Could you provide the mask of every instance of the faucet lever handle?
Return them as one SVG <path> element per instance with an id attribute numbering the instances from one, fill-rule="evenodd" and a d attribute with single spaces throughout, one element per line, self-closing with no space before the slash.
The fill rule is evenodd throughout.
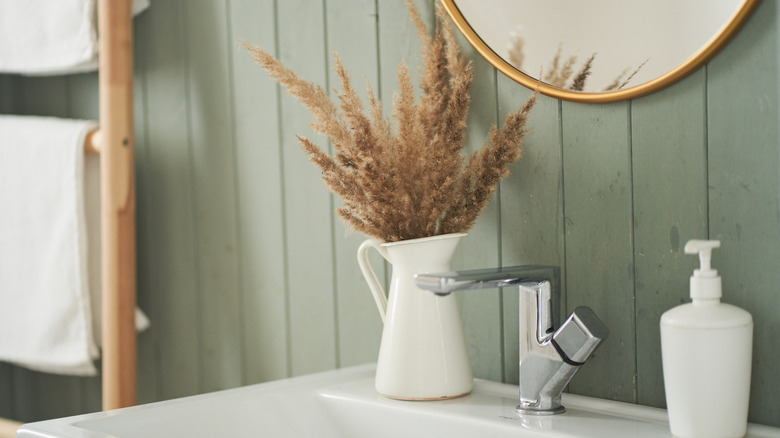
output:
<path id="1" fill-rule="evenodd" d="M 552 340 L 553 344 L 558 352 L 566 362 L 576 366 L 582 365 L 598 347 L 609 335 L 609 330 L 589 307 L 580 306 L 571 314 L 555 333 Z"/>

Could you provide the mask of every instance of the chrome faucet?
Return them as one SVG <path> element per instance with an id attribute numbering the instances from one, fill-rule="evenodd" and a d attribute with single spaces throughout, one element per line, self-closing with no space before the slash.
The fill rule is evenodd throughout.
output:
<path id="1" fill-rule="evenodd" d="M 556 331 L 555 324 L 560 303 L 560 277 L 559 268 L 551 266 L 528 265 L 523 266 L 430 274 L 419 274 L 415 276 L 418 288 L 432 291 L 438 295 L 443 296 L 458 290 L 483 289 L 512 286 L 518 286 L 520 294 L 519 323 L 519 404 L 516 411 L 521 414 L 548 415 L 564 413 L 565 409 L 561 404 L 561 393 L 574 375 L 607 336 L 609 331 L 590 308 L 582 306 L 577 308 Z"/>

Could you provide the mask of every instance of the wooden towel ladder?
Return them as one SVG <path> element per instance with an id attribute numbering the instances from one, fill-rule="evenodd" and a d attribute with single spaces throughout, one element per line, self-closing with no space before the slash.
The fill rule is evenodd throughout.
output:
<path id="1" fill-rule="evenodd" d="M 106 410 L 134 405 L 136 401 L 136 337 L 134 315 L 136 303 L 136 275 L 133 111 L 132 18 L 130 0 L 98 0 L 99 62 L 99 81 L 100 129 L 88 135 L 85 144 L 85 153 L 99 153 L 101 173 L 101 199 L 102 343 L 102 408 Z M 0 437 L 12 437 L 20 424 L 9 420 L 0 419 Z"/>

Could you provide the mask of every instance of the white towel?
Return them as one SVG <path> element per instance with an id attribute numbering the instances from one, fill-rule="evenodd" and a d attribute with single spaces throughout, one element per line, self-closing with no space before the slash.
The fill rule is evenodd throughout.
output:
<path id="1" fill-rule="evenodd" d="M 38 117 L 0 116 L 0 359 L 36 370 L 63 374 L 96 375 L 93 361 L 98 355 L 93 328 L 91 302 L 89 290 L 87 224 L 85 210 L 85 161 L 84 142 L 86 134 L 97 126 L 95 122 Z"/>
<path id="2" fill-rule="evenodd" d="M 0 73 L 18 73 L 30 75 L 51 75 L 89 71 L 98 69 L 98 46 L 95 15 L 95 0 L 0 0 Z M 149 6 L 149 0 L 133 0 L 132 8 L 135 15 Z"/>

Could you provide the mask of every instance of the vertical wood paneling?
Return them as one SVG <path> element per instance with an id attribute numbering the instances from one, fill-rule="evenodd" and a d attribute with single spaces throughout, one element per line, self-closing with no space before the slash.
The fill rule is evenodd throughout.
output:
<path id="1" fill-rule="evenodd" d="M 580 305 L 590 306 L 610 330 L 610 336 L 573 380 L 569 387 L 572 392 L 625 401 L 634 401 L 636 396 L 634 379 L 636 355 L 634 332 L 634 299 L 632 234 L 631 169 L 629 135 L 629 103 L 619 103 L 608 105 L 592 105 L 564 103 L 562 112 L 563 122 L 563 159 L 565 210 L 567 309 L 568 313 Z"/>
<path id="2" fill-rule="evenodd" d="M 141 55 L 138 45 L 134 43 L 134 145 L 135 161 L 136 232 L 136 236 L 149 236 L 153 230 L 147 228 L 153 224 L 154 214 L 150 198 L 145 195 L 152 190 L 151 184 L 152 174 L 148 165 L 151 160 L 146 111 L 148 107 L 147 59 Z M 137 402 L 141 404 L 159 400 L 159 375 L 156 359 L 157 331 L 154 326 L 137 336 Z M 138 306 L 148 317 L 154 306 L 152 273 L 155 268 L 151 262 L 154 248 L 149 239 L 136 238 L 137 268 L 137 298 Z M 145 14 L 135 19 L 133 34 L 138 35 L 149 31 L 149 15 Z"/>
<path id="3" fill-rule="evenodd" d="M 60 76 L 53 77 L 17 77 L 17 94 L 19 97 L 14 112 L 18 114 L 27 115 L 62 117 L 66 117 L 68 110 L 68 78 Z"/>
<path id="4" fill-rule="evenodd" d="M 13 382 L 14 376 L 12 368 L 10 364 L 0 362 L 0 417 L 5 418 L 16 418 L 15 413 L 14 405 Z"/>
<path id="5" fill-rule="evenodd" d="M 152 230 L 145 228 L 152 224 L 153 215 L 150 200 L 146 195 L 151 189 L 151 173 L 147 165 L 150 161 L 150 149 L 146 113 L 148 96 L 146 58 L 141 56 L 138 45 L 134 43 L 134 158 L 135 162 L 136 231 L 136 236 L 148 236 Z M 159 399 L 159 385 L 155 351 L 157 344 L 157 331 L 152 328 L 137 336 L 137 400 L 139 404 L 148 403 Z M 138 306 L 148 317 L 154 301 L 152 276 L 150 274 L 154 270 L 150 257 L 153 247 L 148 239 L 136 238 L 137 268 L 137 298 Z M 134 22 L 134 36 L 149 31 L 149 15 L 144 14 Z"/>
<path id="6" fill-rule="evenodd" d="M 13 387 L 10 392 L 14 395 L 13 404 L 13 419 L 20 422 L 28 422 L 41 420 L 47 418 L 52 418 L 48 412 L 42 411 L 40 399 L 51 395 L 52 393 L 41 387 L 36 372 L 20 367 L 14 367 L 12 375 L 13 377 Z"/>
<path id="7" fill-rule="evenodd" d="M 721 248 L 714 253 L 713 264 L 723 278 L 723 301 L 742 307 L 752 314 L 754 321 L 753 364 L 749 420 L 780 426 L 778 395 L 780 344 L 777 339 L 780 303 L 778 262 L 780 256 L 780 141 L 778 103 L 779 92 L 778 75 L 778 15 L 776 2 L 763 2 L 744 29 L 721 54 L 710 63 L 708 70 L 708 107 L 710 238 L 721 240 Z"/>
<path id="8" fill-rule="evenodd" d="M 308 137 L 322 148 L 327 148 L 326 139 L 318 135 L 314 136 L 308 125 L 313 120 L 310 112 L 285 92 L 281 100 L 280 126 L 284 184 L 286 262 L 288 267 L 289 300 L 290 310 L 291 374 L 296 375 L 334 368 L 337 363 L 335 306 L 334 301 L 333 243 L 332 238 L 333 218 L 331 197 L 321 181 L 319 171 L 310 163 L 298 144 L 296 135 Z M 327 79 L 328 63 L 326 56 L 324 6 L 322 2 L 296 0 L 278 2 L 278 26 L 279 59 L 303 78 L 328 88 Z"/>
<path id="9" fill-rule="evenodd" d="M 475 377 L 499 381 L 503 378 L 502 317 L 500 295 L 498 289 L 463 292 L 457 295 L 467 348 Z M 471 104 L 463 155 L 468 157 L 483 146 L 491 126 L 496 125 L 496 70 L 476 52 L 464 39 L 459 39 L 464 56 L 472 61 L 474 69 L 474 79 L 471 90 Z M 463 269 L 493 268 L 500 265 L 499 254 L 499 199 L 497 191 L 467 236 L 461 241 L 452 261 L 452 269 L 458 270 Z"/>
<path id="10" fill-rule="evenodd" d="M 632 102 L 632 146 L 634 213 L 634 250 L 636 285 L 637 389 L 637 403 L 665 407 L 665 400 L 661 364 L 659 323 L 662 312 L 689 300 L 688 279 L 697 263 L 696 257 L 686 256 L 683 251 L 686 240 L 707 238 L 706 124 L 705 91 L 706 72 L 702 69 L 682 82 L 658 93 Z"/>
<path id="11" fill-rule="evenodd" d="M 139 211 L 138 231 L 144 233 L 137 237 L 149 251 L 139 252 L 139 269 L 145 266 L 154 267 L 150 272 L 140 271 L 139 285 L 150 287 L 148 315 L 152 321 L 151 334 L 156 338 L 155 357 L 159 380 L 157 392 L 160 399 L 180 397 L 200 392 L 201 361 L 200 356 L 201 345 L 198 338 L 200 305 L 197 289 L 195 258 L 196 249 L 194 219 L 193 178 L 189 152 L 187 78 L 185 69 L 184 2 L 177 0 L 157 1 L 142 18 L 140 31 L 135 34 L 136 52 L 144 54 L 144 81 L 146 89 L 145 137 L 148 142 L 148 153 L 135 164 L 143 168 L 147 182 L 141 186 L 146 190 L 137 191 Z M 139 290 L 139 297 L 146 293 Z"/>
<path id="12" fill-rule="evenodd" d="M 560 266 L 563 281 L 565 264 L 563 230 L 563 205 L 560 106 L 557 100 L 540 95 L 530 115 L 527 125 L 529 129 L 523 143 L 523 158 L 512 167 L 510 176 L 500 184 L 502 265 L 506 266 L 536 264 Z M 505 381 L 514 383 L 518 382 L 518 353 L 519 349 L 518 328 L 519 300 L 517 288 L 504 288 L 503 293 L 505 368 Z M 520 87 L 503 75 L 498 75 L 499 117 L 501 121 L 509 114 L 515 111 L 532 96 L 533 91 Z M 566 309 L 563 302 L 560 309 Z"/>
<path id="13" fill-rule="evenodd" d="M 334 219 L 334 233 L 335 279 L 338 337 L 338 366 L 346 366 L 376 361 L 382 329 L 382 323 L 371 294 L 356 262 L 357 248 L 367 236 L 349 230 L 340 218 L 335 218 L 335 212 L 330 212 Z M 351 83 L 366 104 L 366 82 L 370 83 L 376 95 L 378 83 L 377 6 L 374 0 L 328 0 L 326 4 L 328 54 L 337 53 L 351 78 Z M 334 90 L 341 92 L 340 80 L 333 70 L 333 57 L 330 61 L 329 80 L 332 100 L 337 101 Z M 374 264 L 375 271 L 381 279 L 384 275 L 381 258 L 377 257 Z M 336 207 L 341 205 L 340 200 L 332 196 Z"/>
<path id="14" fill-rule="evenodd" d="M 187 37 L 186 44 L 191 164 L 192 162 L 196 234 L 197 289 L 201 300 L 199 331 L 201 339 L 202 390 L 211 391 L 237 386 L 241 384 L 241 330 L 239 318 L 241 303 L 238 285 L 238 252 L 236 206 L 235 164 L 232 129 L 232 110 L 230 102 L 227 14 L 225 3 L 208 0 L 186 1 Z"/>
<path id="15" fill-rule="evenodd" d="M 274 1 L 239 0 L 230 2 L 232 96 L 234 112 L 233 128 L 235 132 L 237 193 L 238 198 L 240 283 L 242 302 L 241 316 L 243 335 L 244 384 L 277 379 L 287 376 L 288 366 L 288 344 L 284 255 L 282 182 L 279 140 L 278 88 L 238 45 L 238 40 L 244 40 L 274 54 L 276 43 L 276 21 Z M 258 108 L 269 108 L 265 113 L 258 113 Z"/>
<path id="16" fill-rule="evenodd" d="M 398 90 L 397 81 L 397 73 L 401 61 L 405 62 L 409 70 L 413 84 L 419 84 L 419 74 L 422 64 L 420 53 L 420 46 L 417 36 L 416 29 L 409 19 L 409 12 L 403 1 L 394 1 L 390 2 L 377 0 L 377 5 L 379 32 L 379 66 L 380 88 L 378 92 L 383 103 L 386 116 L 391 114 L 394 93 Z M 434 0 L 415 0 L 414 3 L 424 22 L 425 22 L 431 30 L 434 22 Z"/>
<path id="17" fill-rule="evenodd" d="M 16 102 L 16 77 L 11 75 L 0 75 L 0 114 L 8 114 L 13 113 Z"/>
<path id="18" fill-rule="evenodd" d="M 151 330 L 139 336 L 139 394 L 143 403 L 375 360 L 382 326 L 353 257 L 363 235 L 349 234 L 332 210 L 339 204 L 323 187 L 319 173 L 298 146 L 295 134 L 308 136 L 325 148 L 328 142 L 310 131 L 311 113 L 277 87 L 237 46 L 240 38 L 274 53 L 304 78 L 329 88 L 338 88 L 328 52 L 339 52 L 361 96 L 365 77 L 373 84 L 390 116 L 399 60 L 405 59 L 416 84 L 422 67 L 416 33 L 404 3 L 373 0 L 230 0 L 157 0 L 136 22 L 136 144 L 139 269 L 139 303 L 153 321 Z M 777 425 L 778 344 L 771 339 L 778 323 L 777 262 L 780 257 L 780 214 L 778 104 L 778 10 L 775 2 L 765 2 L 737 38 L 704 69 L 674 87 L 634 101 L 605 105 L 572 104 L 540 96 L 529 121 L 523 157 L 458 250 L 452 266 L 457 269 L 533 263 L 562 266 L 565 311 L 580 305 L 591 306 L 612 331 L 609 339 L 570 384 L 572 392 L 663 406 L 658 331 L 659 314 L 687 298 L 687 278 L 696 261 L 680 254 L 686 239 L 708 235 L 724 241 L 713 262 L 724 277 L 724 300 L 750 310 L 756 322 L 750 421 Z M 458 297 L 475 375 L 496 380 L 517 381 L 517 291 L 464 292 Z M 0 364 L 0 413 L 27 421 L 97 409 L 100 395 L 97 380 L 44 375 Z M 46 78 L 0 76 L 0 112 L 96 118 L 97 90 L 94 74 Z M 466 44 L 462 46 L 476 65 L 466 149 L 470 152 L 482 145 L 488 127 L 522 104 L 532 93 L 496 72 Z M 433 24 L 434 0 L 415 0 L 427 23 Z"/>

